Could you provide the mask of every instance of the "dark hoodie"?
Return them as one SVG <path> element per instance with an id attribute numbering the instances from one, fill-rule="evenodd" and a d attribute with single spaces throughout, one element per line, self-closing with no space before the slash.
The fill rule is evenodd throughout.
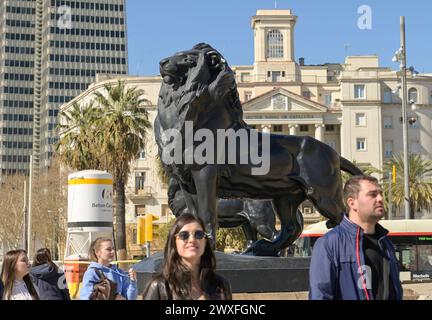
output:
<path id="1" fill-rule="evenodd" d="M 32 267 L 30 273 L 32 277 L 34 283 L 38 288 L 40 300 L 70 300 L 69 291 L 66 282 L 65 276 L 62 270 L 58 269 L 57 271 L 52 265 L 47 264 L 43 264 L 38 266 Z"/>

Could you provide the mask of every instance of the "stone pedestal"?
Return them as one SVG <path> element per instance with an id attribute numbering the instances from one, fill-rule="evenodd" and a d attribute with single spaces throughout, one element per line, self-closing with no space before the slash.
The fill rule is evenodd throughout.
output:
<path id="1" fill-rule="evenodd" d="M 225 254 L 220 252 L 216 252 L 217 266 L 217 271 L 229 280 L 233 293 L 297 292 L 308 290 L 309 280 L 308 275 L 310 262 L 310 258 L 278 257 L 261 257 L 230 254 Z M 145 286 L 153 274 L 157 273 L 161 268 L 163 260 L 163 253 L 157 253 L 142 261 L 133 266 L 137 273 L 138 281 L 138 293 L 141 294 Z"/>

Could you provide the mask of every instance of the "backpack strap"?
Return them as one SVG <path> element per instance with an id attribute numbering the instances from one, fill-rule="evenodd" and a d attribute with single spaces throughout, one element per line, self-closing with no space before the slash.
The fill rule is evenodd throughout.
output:
<path id="1" fill-rule="evenodd" d="M 107 278 L 104 274 L 102 270 L 102 269 L 94 267 L 89 268 L 91 269 L 95 269 L 94 270 L 96 274 L 99 278 L 101 280 L 103 280 Z"/>

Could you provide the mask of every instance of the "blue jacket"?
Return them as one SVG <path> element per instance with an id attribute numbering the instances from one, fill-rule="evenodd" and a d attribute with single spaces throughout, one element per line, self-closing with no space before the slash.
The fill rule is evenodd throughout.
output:
<path id="1" fill-rule="evenodd" d="M 341 223 L 322 237 L 318 239 L 314 246 L 312 256 L 309 274 L 310 285 L 309 288 L 309 299 L 318 300 L 373 300 L 372 287 L 366 276 L 365 259 L 363 247 L 363 230 L 357 225 L 351 222 L 346 215 Z M 388 230 L 384 229 L 381 225 L 376 224 L 376 232 L 379 237 L 378 241 L 385 258 L 389 261 L 389 272 L 395 291 L 397 300 L 401 300 L 403 296 L 402 288 L 399 277 L 399 265 L 394 253 L 393 244 L 387 236 Z"/>
<path id="2" fill-rule="evenodd" d="M 96 262 L 92 262 L 89 266 L 87 270 L 84 275 L 82 287 L 80 291 L 80 300 L 89 300 L 91 293 L 92 293 L 94 284 L 100 281 L 99 277 L 96 273 L 94 268 L 100 269 L 108 279 L 117 283 L 117 293 L 123 296 L 128 300 L 136 300 L 137 296 L 137 288 L 136 281 L 130 281 L 128 273 L 120 269 L 113 265 L 110 265 L 110 267 L 106 267 Z"/>

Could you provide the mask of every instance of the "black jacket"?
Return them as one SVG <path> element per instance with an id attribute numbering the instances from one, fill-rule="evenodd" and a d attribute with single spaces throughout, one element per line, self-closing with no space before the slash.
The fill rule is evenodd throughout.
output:
<path id="1" fill-rule="evenodd" d="M 172 297 L 167 281 L 160 275 L 151 280 L 144 291 L 143 300 L 179 300 Z M 216 274 L 216 280 L 218 284 L 217 286 L 208 286 L 204 289 L 204 293 L 206 300 L 232 300 L 232 296 L 230 284 L 226 279 L 221 276 Z"/>
<path id="2" fill-rule="evenodd" d="M 30 273 L 34 284 L 38 287 L 39 297 L 42 300 L 70 300 L 70 296 L 65 277 L 64 273 L 59 269 L 57 270 L 52 266 L 48 264 L 45 264 L 34 267 L 32 267 Z"/>
<path id="3" fill-rule="evenodd" d="M 3 300 L 3 295 L 4 287 L 2 282 L 0 279 L 0 300 Z"/>

